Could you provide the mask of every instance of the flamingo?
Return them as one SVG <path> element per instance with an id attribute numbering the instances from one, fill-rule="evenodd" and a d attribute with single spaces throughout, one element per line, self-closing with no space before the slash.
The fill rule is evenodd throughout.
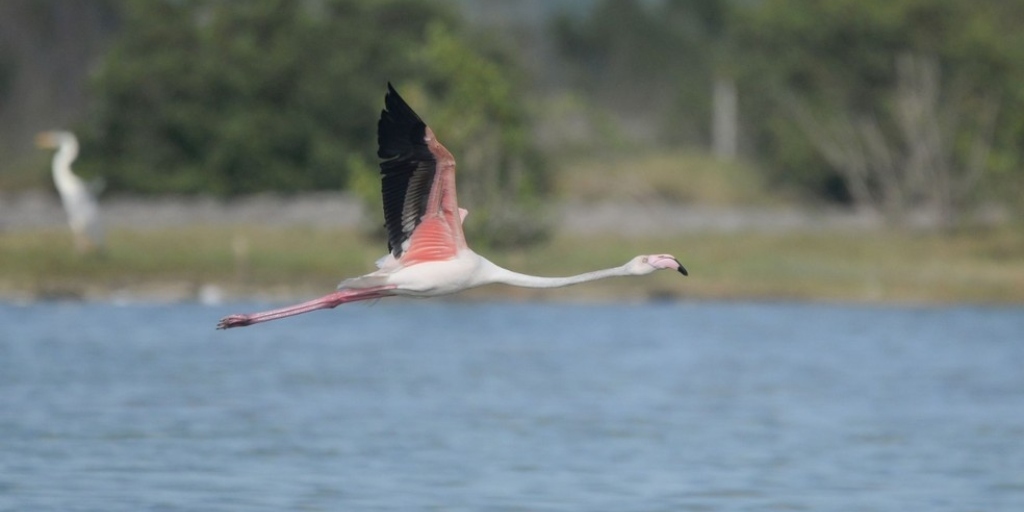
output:
<path id="1" fill-rule="evenodd" d="M 48 149 L 58 148 L 52 160 L 52 173 L 54 182 L 67 215 L 68 222 L 73 234 L 77 250 L 85 252 L 98 248 L 102 245 L 102 228 L 100 223 L 98 203 L 95 196 L 101 186 L 87 184 L 71 171 L 71 165 L 78 155 L 79 147 L 77 139 L 73 133 L 66 131 L 50 131 L 39 133 L 36 138 L 37 146 Z"/>
<path id="2" fill-rule="evenodd" d="M 641 276 L 662 269 L 675 270 L 685 276 L 688 272 L 674 256 L 667 254 L 639 255 L 620 266 L 566 277 L 539 277 L 515 272 L 498 266 L 470 249 L 465 239 L 462 224 L 468 212 L 458 207 L 456 195 L 455 161 L 452 155 L 438 140 L 432 131 L 389 84 L 378 125 L 378 157 L 382 159 L 380 164 L 384 215 L 389 253 L 377 261 L 378 271 L 342 281 L 335 292 L 300 304 L 251 314 L 233 314 L 220 320 L 217 329 L 240 327 L 339 306 L 346 303 L 396 296 L 431 297 L 449 294 L 484 285 L 497 283 L 530 288 L 557 288 L 617 276 Z"/>

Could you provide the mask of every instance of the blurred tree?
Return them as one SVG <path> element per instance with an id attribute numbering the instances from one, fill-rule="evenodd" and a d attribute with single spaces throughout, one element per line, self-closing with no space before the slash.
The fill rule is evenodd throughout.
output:
<path id="1" fill-rule="evenodd" d="M 211 193 L 226 196 L 265 191 L 287 192 L 343 188 L 362 170 L 376 169 L 376 123 L 387 81 L 393 81 L 432 125 L 460 159 L 460 187 L 494 191 L 511 200 L 544 192 L 540 166 L 534 166 L 529 138 L 521 136 L 528 124 L 511 63 L 464 33 L 452 9 L 442 2 L 419 0 L 267 0 L 240 2 L 213 0 L 153 1 L 125 2 L 125 28 L 95 79 L 96 107 L 86 135 L 96 157 L 82 164 L 102 167 L 112 189 L 148 193 Z M 459 135 L 470 118 L 478 133 L 494 135 L 493 143 L 481 144 L 470 135 Z M 462 154 L 482 146 L 488 157 L 477 161 Z M 379 183 L 371 187 L 374 201 L 379 201 Z M 481 215 L 488 215 L 490 204 L 480 201 Z M 526 167 L 522 179 L 512 177 Z"/>
<path id="2" fill-rule="evenodd" d="M 512 57 L 499 46 L 468 47 L 439 25 L 430 26 L 426 45 L 418 57 L 433 66 L 432 72 L 426 75 L 426 87 L 439 101 L 438 109 L 431 109 L 431 119 L 459 159 L 460 172 L 467 176 L 461 187 L 464 206 L 474 210 L 475 221 L 468 224 L 473 239 L 496 245 L 515 245 L 539 241 L 545 237 L 548 227 L 543 216 L 541 199 L 550 188 L 544 160 L 534 145 L 519 78 L 504 70 L 517 68 Z"/>
<path id="3" fill-rule="evenodd" d="M 425 28 L 430 19 L 452 20 L 451 14 L 436 4 L 411 0 L 330 0 L 311 2 L 280 0 L 225 2 L 214 0 L 125 2 L 125 27 L 95 80 L 96 105 L 86 137 L 97 158 L 82 165 L 102 165 L 113 191 L 235 194 L 263 191 L 294 191 L 342 187 L 346 182 L 348 154 L 372 152 L 374 124 L 384 82 L 417 72 L 408 59 L 413 47 L 425 37 Z"/>
<path id="4" fill-rule="evenodd" d="M 86 95 L 85 76 L 95 65 L 117 25 L 116 11 L 111 0 L 5 0 L 0 3 L 0 179 L 6 187 L 11 185 L 10 174 L 31 176 L 39 179 L 16 180 L 25 183 L 49 183 L 48 173 L 40 172 L 37 158 L 39 153 L 32 143 L 34 134 L 42 130 L 65 129 L 83 114 Z"/>
<path id="5" fill-rule="evenodd" d="M 728 27 L 732 9 L 729 0 L 667 0 L 656 2 L 637 0 L 600 0 L 588 16 L 581 19 L 564 16 L 555 19 L 554 30 L 561 50 L 575 70 L 575 86 L 587 91 L 598 101 L 614 110 L 639 138 L 664 142 L 719 147 L 725 157 L 735 152 L 735 130 L 728 109 L 736 107 L 729 56 Z M 646 133 L 643 127 L 654 127 L 657 133 Z M 713 108 L 725 109 L 713 113 Z"/>
<path id="6" fill-rule="evenodd" d="M 502 47 L 485 38 L 474 47 L 468 46 L 442 24 L 433 22 L 428 28 L 425 42 L 411 57 L 424 72 L 394 84 L 435 132 L 442 142 L 455 156 L 458 168 L 460 205 L 472 212 L 464 227 L 474 243 L 498 247 L 529 244 L 545 239 L 550 227 L 541 204 L 550 188 L 546 162 L 534 144 L 521 82 L 524 78 L 511 70 L 519 69 L 513 57 Z M 376 167 L 365 162 L 355 167 L 364 170 L 356 176 L 356 186 L 365 197 L 379 202 L 379 186 Z"/>
<path id="7" fill-rule="evenodd" d="M 1024 73 L 1024 41 L 1018 28 L 1024 21 L 1024 5 L 1020 2 L 948 0 L 837 0 L 826 2 L 799 0 L 764 0 L 740 11 L 735 36 L 746 58 L 744 86 L 762 94 L 750 94 L 747 109 L 765 122 L 755 123 L 760 148 L 781 178 L 821 189 L 839 182 L 836 191 L 864 207 L 878 209 L 898 222 L 922 208 L 936 214 L 940 223 L 952 224 L 974 196 L 984 170 L 1009 178 L 1020 161 L 1024 96 L 1019 85 Z"/>

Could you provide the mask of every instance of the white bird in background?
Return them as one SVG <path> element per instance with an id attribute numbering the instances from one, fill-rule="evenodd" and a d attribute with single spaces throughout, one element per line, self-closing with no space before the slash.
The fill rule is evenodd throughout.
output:
<path id="1" fill-rule="evenodd" d="M 52 160 L 52 171 L 54 182 L 67 215 L 69 225 L 74 236 L 76 249 L 82 252 L 88 252 L 102 247 L 103 235 L 99 217 L 99 210 L 95 196 L 98 192 L 97 187 L 91 187 L 71 171 L 71 165 L 78 155 L 79 145 L 75 135 L 66 131 L 48 131 L 37 135 L 36 142 L 39 147 L 49 149 L 58 148 Z"/>
<path id="2" fill-rule="evenodd" d="M 554 288 L 616 276 L 635 276 L 648 274 L 660 269 L 671 269 L 687 276 L 687 271 L 674 256 L 666 254 L 637 256 L 621 266 L 567 277 L 541 277 L 522 274 L 500 267 L 469 249 L 461 226 L 467 212 L 457 206 L 454 157 L 439 142 L 432 131 L 388 83 L 385 105 L 378 123 L 378 156 L 382 159 L 381 166 L 383 206 L 390 253 L 377 262 L 378 270 L 364 276 L 343 280 L 335 292 L 304 303 L 259 313 L 230 315 L 219 321 L 218 329 L 239 327 L 338 306 L 345 303 L 394 296 L 430 297 L 452 293 L 488 284 L 498 283 L 531 288 Z"/>

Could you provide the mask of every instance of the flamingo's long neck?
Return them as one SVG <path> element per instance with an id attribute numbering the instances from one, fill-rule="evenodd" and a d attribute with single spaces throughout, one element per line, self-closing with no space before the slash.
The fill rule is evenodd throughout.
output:
<path id="1" fill-rule="evenodd" d="M 519 273 L 498 266 L 488 261 L 484 279 L 486 283 L 499 283 L 528 288 L 558 288 L 592 281 L 612 277 L 633 275 L 623 266 L 593 271 L 571 276 L 561 277 L 543 277 Z"/>

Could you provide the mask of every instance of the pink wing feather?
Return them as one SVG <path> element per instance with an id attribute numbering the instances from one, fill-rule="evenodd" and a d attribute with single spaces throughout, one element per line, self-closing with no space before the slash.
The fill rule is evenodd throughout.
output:
<path id="1" fill-rule="evenodd" d="M 397 93 L 389 82 L 383 110 L 378 125 L 378 155 L 381 159 L 382 195 L 389 252 L 404 265 L 421 262 L 452 259 L 466 244 L 461 224 L 463 216 L 457 204 L 455 181 L 455 161 L 450 152 L 438 141 L 430 129 Z"/>

